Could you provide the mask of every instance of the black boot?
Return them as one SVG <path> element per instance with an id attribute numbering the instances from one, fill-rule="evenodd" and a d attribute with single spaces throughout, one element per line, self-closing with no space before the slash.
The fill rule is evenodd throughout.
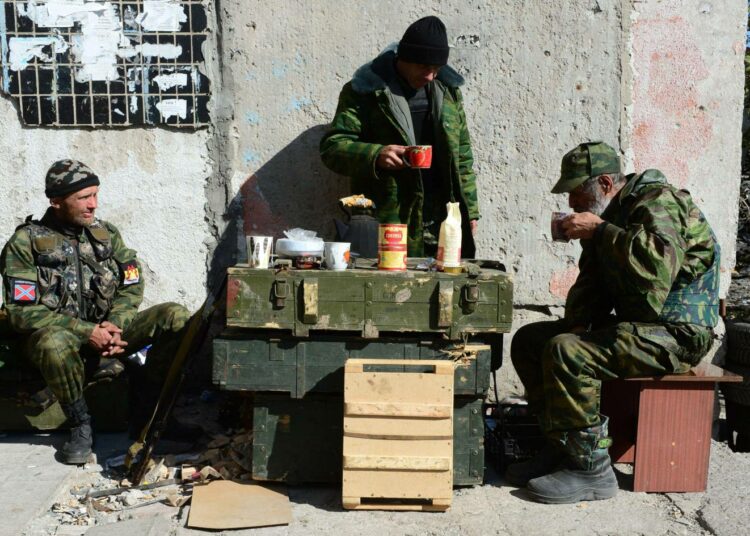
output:
<path id="1" fill-rule="evenodd" d="M 505 474 L 505 478 L 508 483 L 514 486 L 521 487 L 525 487 L 530 480 L 546 475 L 550 473 L 559 467 L 564 458 L 564 453 L 555 445 L 547 441 L 544 446 L 535 456 L 528 460 L 521 462 L 512 464 L 507 467 Z"/>
<path id="2" fill-rule="evenodd" d="M 61 408 L 71 424 L 70 433 L 70 441 L 66 442 L 61 451 L 63 463 L 68 464 L 84 464 L 92 453 L 93 437 L 91 425 L 91 421 L 85 399 L 82 397 L 70 404 L 61 404 Z"/>
<path id="3" fill-rule="evenodd" d="M 618 492 L 618 483 L 607 451 L 612 441 L 607 435 L 608 418 L 603 417 L 600 425 L 582 430 L 568 432 L 563 443 L 563 447 L 566 453 L 565 466 L 553 473 L 530 480 L 527 485 L 527 493 L 533 499 L 539 502 L 554 504 L 564 504 L 612 498 Z"/>

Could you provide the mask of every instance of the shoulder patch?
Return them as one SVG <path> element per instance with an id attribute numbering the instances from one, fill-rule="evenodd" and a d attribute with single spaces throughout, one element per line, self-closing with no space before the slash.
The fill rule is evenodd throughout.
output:
<path id="1" fill-rule="evenodd" d="M 121 282 L 123 286 L 127 286 L 139 283 L 140 281 L 140 273 L 138 265 L 135 259 L 122 263 L 118 263 L 120 269 L 121 275 Z"/>
<path id="2" fill-rule="evenodd" d="M 10 278 L 12 293 L 12 302 L 19 304 L 33 304 L 37 302 L 37 282 L 13 278 Z"/>
<path id="3" fill-rule="evenodd" d="M 92 237 L 97 241 L 101 243 L 108 243 L 110 239 L 110 234 L 105 226 L 95 226 L 94 225 L 87 227 Z"/>

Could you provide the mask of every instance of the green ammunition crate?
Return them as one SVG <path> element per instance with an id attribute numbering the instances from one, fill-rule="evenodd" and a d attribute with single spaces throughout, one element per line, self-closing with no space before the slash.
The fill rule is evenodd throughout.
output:
<path id="1" fill-rule="evenodd" d="M 308 395 L 301 399 L 294 399 L 287 395 L 275 393 L 255 393 L 253 427 L 253 478 L 257 480 L 280 481 L 291 483 L 333 483 L 341 481 L 342 471 L 343 420 L 343 397 L 339 395 Z M 482 412 L 483 397 L 462 397 L 454 397 L 454 485 L 459 486 L 481 484 L 484 476 L 484 426 Z"/>
<path id="2" fill-rule="evenodd" d="M 449 339 L 458 340 L 467 335 L 481 333 L 507 333 L 511 330 L 513 280 L 501 264 L 487 261 L 470 261 L 470 271 L 454 274 L 411 269 L 403 272 L 378 271 L 370 259 L 360 259 L 355 268 L 338 272 L 327 270 L 259 269 L 237 266 L 228 269 L 227 296 L 227 327 L 282 330 L 305 338 L 313 331 L 351 332 L 369 340 L 386 333 L 427 333 L 440 334 Z M 410 267 L 414 268 L 421 259 L 410 259 Z"/>
<path id="3" fill-rule="evenodd" d="M 343 393 L 343 367 L 348 358 L 417 359 L 454 359 L 456 363 L 454 391 L 456 395 L 483 396 L 489 387 L 492 348 L 479 342 L 464 344 L 428 336 L 424 339 L 403 337 L 371 340 L 338 336 L 316 336 L 310 339 L 287 337 L 265 333 L 255 333 L 251 330 L 239 330 L 233 334 L 225 333 L 213 343 L 213 383 L 225 390 L 272 391 L 290 393 L 293 398 L 301 398 L 309 393 Z"/>

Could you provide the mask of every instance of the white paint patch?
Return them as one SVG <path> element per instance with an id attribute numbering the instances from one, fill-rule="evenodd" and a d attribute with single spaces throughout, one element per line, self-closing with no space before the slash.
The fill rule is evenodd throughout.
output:
<path id="1" fill-rule="evenodd" d="M 130 42 L 122 32 L 122 24 L 113 4 L 109 2 L 84 2 L 80 0 L 53 0 L 45 3 L 31 0 L 23 10 L 19 4 L 19 12 L 40 26 L 52 28 L 69 28 L 78 23 L 81 28 L 81 34 L 74 36 L 71 43 L 73 54 L 81 67 L 76 70 L 76 81 L 83 83 L 91 80 L 113 80 L 119 78 L 116 66 L 118 50 L 122 47 L 130 47 Z"/>
<path id="2" fill-rule="evenodd" d="M 169 44 L 146 44 L 134 46 L 123 32 L 122 23 L 112 2 L 108 1 L 56 0 L 45 2 L 30 0 L 26 5 L 18 4 L 20 14 L 26 16 L 39 26 L 51 28 L 69 28 L 76 24 L 80 24 L 82 34 L 72 37 L 72 50 L 76 60 L 82 66 L 77 69 L 75 77 L 78 82 L 113 80 L 118 79 L 117 62 L 118 57 L 130 58 L 140 54 L 147 57 L 160 57 L 166 59 L 176 59 L 182 52 L 182 47 Z M 178 30 L 180 21 L 187 19 L 180 5 L 164 1 L 145 1 L 144 12 L 148 4 L 155 25 L 167 25 L 167 19 L 175 19 Z M 17 65 L 22 69 L 25 65 L 19 50 Z M 33 53 L 25 61 L 35 57 Z"/>
<path id="3" fill-rule="evenodd" d="M 62 37 L 58 36 L 50 36 L 48 37 L 11 37 L 9 40 L 9 58 L 10 68 L 17 71 L 24 69 L 32 58 L 37 58 L 43 61 L 53 61 L 55 54 L 62 53 L 68 49 L 68 45 Z M 51 55 L 44 51 L 46 47 L 50 47 Z"/>
<path id="4" fill-rule="evenodd" d="M 187 85 L 188 78 L 186 73 L 173 73 L 171 74 L 165 74 L 159 75 L 153 78 L 153 81 L 159 86 L 160 90 L 164 91 L 176 86 L 181 87 Z"/>
<path id="5" fill-rule="evenodd" d="M 88 13 L 104 12 L 112 6 L 109 2 L 84 2 L 80 0 L 52 0 L 45 2 L 30 0 L 27 5 L 17 4 L 20 14 L 28 17 L 39 26 L 53 28 L 72 28 L 76 22 L 80 23 L 87 18 Z"/>
<path id="6" fill-rule="evenodd" d="M 166 120 L 173 116 L 178 116 L 182 119 L 185 119 L 187 114 L 187 101 L 183 99 L 164 99 L 155 105 L 159 111 L 163 119 Z"/>
<path id="7" fill-rule="evenodd" d="M 121 48 L 118 54 L 120 57 L 127 58 L 133 57 L 139 53 L 146 57 L 160 57 L 166 59 L 176 59 L 182 52 L 182 48 L 180 45 L 164 44 L 155 44 L 147 43 L 135 46 L 136 47 Z"/>
<path id="8" fill-rule="evenodd" d="M 149 31 L 179 31 L 181 22 L 187 22 L 187 16 L 182 6 L 173 0 L 144 0 L 143 5 L 143 10 L 136 18 L 136 22 L 140 25 L 142 29 Z"/>

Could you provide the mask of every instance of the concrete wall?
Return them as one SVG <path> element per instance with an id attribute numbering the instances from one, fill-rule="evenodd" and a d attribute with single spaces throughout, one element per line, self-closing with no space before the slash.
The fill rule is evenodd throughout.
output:
<path id="1" fill-rule="evenodd" d="M 194 308 L 204 300 L 208 229 L 205 220 L 205 185 L 211 166 L 207 146 L 209 132 L 184 133 L 153 129 L 116 131 L 106 130 L 27 128 L 21 126 L 14 103 L 7 99 L 0 99 L 0 153 L 5 154 L 0 179 L 4 192 L 0 199 L 0 242 L 4 243 L 27 215 L 42 216 L 49 203 L 44 195 L 44 176 L 51 163 L 61 158 L 76 158 L 88 164 L 101 178 L 98 217 L 112 222 L 120 229 L 128 246 L 139 252 L 147 282 L 145 306 L 172 299 Z"/>
<path id="2" fill-rule="evenodd" d="M 317 145 L 335 110 L 339 90 L 360 65 L 399 38 L 409 23 L 426 14 L 438 14 L 446 23 L 453 46 L 450 63 L 466 77 L 465 104 L 474 147 L 482 214 L 478 237 L 478 256 L 503 260 L 516 277 L 516 326 L 530 320 L 558 315 L 576 271 L 579 246 L 549 241 L 549 212 L 567 208 L 567 198 L 547 193 L 557 177 L 561 155 L 581 141 L 601 139 L 622 150 L 627 171 L 659 166 L 675 184 L 690 188 L 716 229 L 724 251 L 722 294 L 733 266 L 740 164 L 740 132 L 746 4 L 744 0 L 582 0 L 578 2 L 520 2 L 513 0 L 471 0 L 407 2 L 384 0 L 262 2 L 258 0 L 224 0 L 211 5 L 211 41 L 205 53 L 213 90 L 211 129 L 190 133 L 162 130 L 94 131 L 21 128 L 12 102 L 0 99 L 0 146 L 7 161 L 0 178 L 8 193 L 0 202 L 0 239 L 5 239 L 23 214 L 43 210 L 41 183 L 45 169 L 54 158 L 73 156 L 85 161 L 104 176 L 101 215 L 120 225 L 130 243 L 140 251 L 149 269 L 148 301 L 172 299 L 194 306 L 204 298 L 206 278 L 218 277 L 226 265 L 244 257 L 244 235 L 253 232 L 282 236 L 282 230 L 299 225 L 332 237 L 337 198 L 347 193 L 347 180 L 325 169 L 318 158 Z"/>

